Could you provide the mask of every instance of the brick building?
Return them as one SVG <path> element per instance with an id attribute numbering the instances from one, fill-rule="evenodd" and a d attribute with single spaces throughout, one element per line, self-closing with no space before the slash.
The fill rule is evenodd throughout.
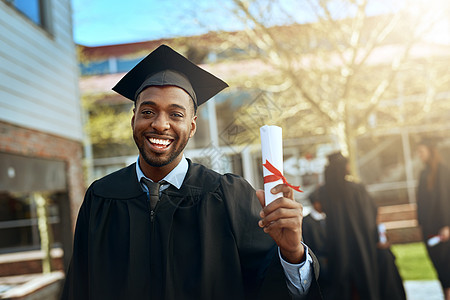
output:
<path id="1" fill-rule="evenodd" d="M 83 135 L 78 87 L 78 71 L 75 46 L 72 37 L 71 6 L 70 1 L 35 0 L 25 2 L 0 0 L 0 265 L 0 276 L 7 276 L 42 272 L 42 247 L 53 248 L 53 269 L 63 270 L 70 257 L 72 241 L 73 219 L 77 213 L 84 194 L 82 159 L 83 153 Z M 39 216 L 45 215 L 45 209 L 47 216 L 47 227 L 38 225 Z M 45 247 L 43 236 L 51 238 Z"/>

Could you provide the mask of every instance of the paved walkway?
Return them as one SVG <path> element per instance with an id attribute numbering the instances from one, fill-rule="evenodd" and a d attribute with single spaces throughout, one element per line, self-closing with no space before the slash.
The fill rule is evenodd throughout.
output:
<path id="1" fill-rule="evenodd" d="M 407 296 L 407 300 L 443 300 L 444 298 L 441 287 L 439 281 L 435 280 L 431 280 L 427 281 L 404 281 L 404 285 Z"/>

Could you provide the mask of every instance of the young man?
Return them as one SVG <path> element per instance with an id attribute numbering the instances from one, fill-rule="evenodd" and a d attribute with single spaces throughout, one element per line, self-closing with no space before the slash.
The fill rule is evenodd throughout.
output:
<path id="1" fill-rule="evenodd" d="M 200 68 L 167 46 L 162 45 L 150 54 L 119 81 L 114 90 L 135 102 L 131 123 L 135 142 L 139 150 L 139 157 L 136 163 L 96 181 L 89 187 L 79 213 L 75 235 L 73 256 L 63 294 L 63 299 L 250 299 L 265 298 L 280 299 L 292 296 L 313 298 L 320 297 L 315 276 L 318 272 L 318 266 L 312 254 L 301 242 L 302 206 L 293 200 L 293 191 L 286 184 L 275 187 L 273 192 L 283 192 L 283 196 L 264 208 L 264 195 L 262 191 L 255 192 L 245 180 L 232 174 L 221 175 L 184 157 L 183 152 L 188 141 L 196 132 L 196 108 L 227 86 L 226 83 Z"/>

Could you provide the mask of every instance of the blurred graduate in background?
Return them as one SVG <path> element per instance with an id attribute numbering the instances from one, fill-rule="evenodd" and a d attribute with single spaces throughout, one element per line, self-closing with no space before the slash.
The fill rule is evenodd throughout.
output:
<path id="1" fill-rule="evenodd" d="M 450 300 L 450 195 L 450 170 L 443 164 L 434 139 L 429 138 L 421 141 L 418 146 L 418 155 L 425 166 L 420 175 L 417 196 L 418 222 L 422 229 L 423 237 L 429 255 L 438 274 L 439 280 L 442 286 L 446 300 Z"/>
<path id="2" fill-rule="evenodd" d="M 328 158 L 329 162 L 325 170 L 325 184 L 310 196 L 314 206 L 315 210 L 323 209 L 322 215 L 322 224 L 326 219 L 325 232 L 317 233 L 318 229 L 313 230 L 306 224 L 310 223 L 305 216 L 303 234 L 306 241 L 318 256 L 327 255 L 327 259 L 319 258 L 320 262 L 325 261 L 325 266 L 321 266 L 321 274 L 323 269 L 326 271 L 325 284 L 322 288 L 324 299 L 406 299 L 402 281 L 395 264 L 395 259 L 386 240 L 380 241 L 377 223 L 377 207 L 363 185 L 349 180 L 348 160 L 339 152 L 331 154 Z M 325 241 L 318 244 L 314 243 L 320 237 L 326 236 Z M 311 218 L 318 215 L 313 211 Z M 319 274 L 319 283 L 323 280 Z"/>

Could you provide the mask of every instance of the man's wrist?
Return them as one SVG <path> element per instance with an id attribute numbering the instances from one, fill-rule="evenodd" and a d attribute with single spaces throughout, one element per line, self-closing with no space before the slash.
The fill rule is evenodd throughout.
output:
<path id="1" fill-rule="evenodd" d="M 283 259 L 287 262 L 293 264 L 299 264 L 305 261 L 306 259 L 306 252 L 304 247 L 303 244 L 300 244 L 298 249 L 295 251 L 287 251 L 280 248 L 280 252 L 282 256 Z"/>

